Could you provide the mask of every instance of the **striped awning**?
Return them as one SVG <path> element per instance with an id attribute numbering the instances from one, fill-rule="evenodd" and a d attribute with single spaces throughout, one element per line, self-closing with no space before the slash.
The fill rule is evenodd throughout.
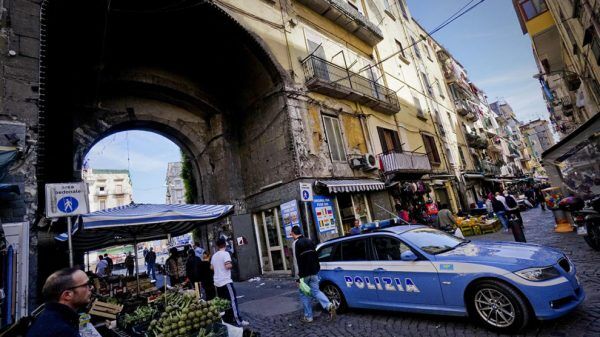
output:
<path id="1" fill-rule="evenodd" d="M 230 214 L 233 209 L 233 205 L 207 205 L 185 204 L 130 204 L 130 205 L 113 208 L 82 215 L 81 219 L 83 226 L 73 236 L 73 245 L 76 250 L 91 250 L 109 246 L 167 238 L 168 235 L 177 236 L 188 233 L 201 224 L 218 220 Z M 56 239 L 60 241 L 66 237 L 66 233 L 59 235 Z"/>
<path id="2" fill-rule="evenodd" d="M 385 184 L 379 180 L 369 179 L 358 179 L 356 180 L 325 180 L 317 181 L 316 184 L 325 187 L 331 193 L 336 193 L 359 192 L 370 191 L 385 190 Z"/>

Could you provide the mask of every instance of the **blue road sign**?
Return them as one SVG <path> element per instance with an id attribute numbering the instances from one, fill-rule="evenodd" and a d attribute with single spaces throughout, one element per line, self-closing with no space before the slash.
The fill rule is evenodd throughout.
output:
<path id="1" fill-rule="evenodd" d="M 78 207 L 79 203 L 77 199 L 70 196 L 66 196 L 58 200 L 57 207 L 61 212 L 66 213 L 71 213 L 75 211 Z"/>

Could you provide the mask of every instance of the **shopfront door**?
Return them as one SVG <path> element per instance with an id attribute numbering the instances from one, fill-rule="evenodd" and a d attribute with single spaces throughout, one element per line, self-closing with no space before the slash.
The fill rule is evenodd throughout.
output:
<path id="1" fill-rule="evenodd" d="M 288 263 L 285 256 L 284 240 L 279 217 L 279 211 L 276 207 L 268 210 L 257 213 L 253 215 L 258 244 L 259 256 L 263 272 L 285 271 L 289 270 Z"/>

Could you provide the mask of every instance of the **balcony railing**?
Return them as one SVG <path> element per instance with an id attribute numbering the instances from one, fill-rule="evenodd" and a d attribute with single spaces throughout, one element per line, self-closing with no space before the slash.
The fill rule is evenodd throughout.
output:
<path id="1" fill-rule="evenodd" d="M 491 176 L 493 176 L 500 175 L 501 171 L 499 167 L 489 161 L 482 161 L 481 163 L 481 167 L 483 171 L 484 175 Z"/>
<path id="2" fill-rule="evenodd" d="M 422 154 L 391 152 L 390 152 L 379 155 L 379 159 L 382 165 L 382 170 L 384 174 L 389 174 L 402 172 L 409 173 L 427 173 L 431 171 L 431 165 L 426 154 Z"/>
<path id="3" fill-rule="evenodd" d="M 476 149 L 485 149 L 488 147 L 488 143 L 486 138 L 478 135 L 474 133 L 466 133 L 466 139 L 469 146 Z"/>
<path id="4" fill-rule="evenodd" d="M 463 99 L 459 99 L 454 101 L 457 111 L 458 114 L 464 117 L 468 120 L 473 120 L 477 119 L 477 115 L 475 109 L 471 103 Z"/>
<path id="5" fill-rule="evenodd" d="M 383 35 L 381 30 L 375 24 L 371 22 L 355 8 L 349 5 L 347 1 L 339 0 L 296 0 L 303 4 L 317 13 L 325 17 L 334 22 L 344 29 L 357 37 L 371 46 L 374 46 L 383 40 Z"/>
<path id="6" fill-rule="evenodd" d="M 396 114 L 400 109 L 398 98 L 394 91 L 372 80 L 318 57 L 314 55 L 311 55 L 302 61 L 308 89 L 320 93 L 333 97 L 345 99 L 360 103 L 373 109 L 374 110 L 388 114 Z"/>

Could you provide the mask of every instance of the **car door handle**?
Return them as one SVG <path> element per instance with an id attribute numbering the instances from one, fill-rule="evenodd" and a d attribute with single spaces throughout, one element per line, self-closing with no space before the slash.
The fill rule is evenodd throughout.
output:
<path id="1" fill-rule="evenodd" d="M 379 271 L 378 272 L 382 271 L 386 271 L 386 269 L 379 267 L 381 268 L 377 268 L 373 270 L 375 271 Z"/>

